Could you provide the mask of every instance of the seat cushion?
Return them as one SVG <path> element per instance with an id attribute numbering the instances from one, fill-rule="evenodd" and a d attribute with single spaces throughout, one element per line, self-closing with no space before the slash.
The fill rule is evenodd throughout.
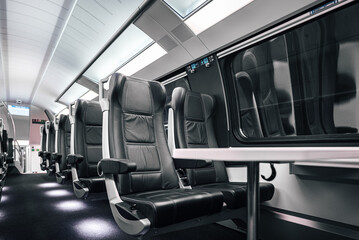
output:
<path id="1" fill-rule="evenodd" d="M 104 192 L 106 190 L 105 185 L 105 179 L 101 177 L 93 177 L 91 178 L 79 178 L 79 180 L 83 183 L 89 188 L 90 192 Z"/>
<path id="2" fill-rule="evenodd" d="M 151 221 L 151 227 L 161 227 L 173 224 L 187 220 L 215 213 L 221 211 L 223 204 L 223 196 L 220 191 L 210 190 L 206 191 L 202 190 L 182 189 L 172 189 L 168 190 L 161 190 L 137 193 L 121 196 L 122 200 L 134 206 Z"/>
<path id="3" fill-rule="evenodd" d="M 228 208 L 234 209 L 235 208 L 239 208 L 245 206 L 247 202 L 247 182 L 224 182 L 222 183 L 216 183 L 210 184 L 200 185 L 193 187 L 196 189 L 206 190 L 210 189 L 215 190 L 222 191 L 224 198 L 225 203 L 226 203 Z M 273 184 L 269 183 L 260 183 L 259 187 L 260 195 L 260 202 L 269 201 L 273 196 L 274 192 L 274 188 Z"/>

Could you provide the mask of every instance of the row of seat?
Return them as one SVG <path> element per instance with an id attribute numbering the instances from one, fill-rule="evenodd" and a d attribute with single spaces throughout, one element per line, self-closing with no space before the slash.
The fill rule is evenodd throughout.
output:
<path id="1" fill-rule="evenodd" d="M 97 171 L 97 164 L 101 158 L 102 154 L 101 138 L 102 132 L 102 122 L 101 109 L 99 103 L 90 101 L 78 100 L 75 105 L 75 109 L 72 115 L 61 115 L 56 118 L 54 122 L 47 121 L 45 125 L 40 128 L 42 147 L 38 155 L 42 158 L 41 169 L 47 171 L 48 175 L 55 175 L 57 182 L 62 184 L 67 180 L 72 180 L 75 194 L 79 198 L 87 198 L 90 191 L 95 192 L 100 192 L 105 190 L 104 183 L 104 179 L 98 176 Z"/>
<path id="2" fill-rule="evenodd" d="M 128 234 L 138 236 L 145 235 L 149 236 L 175 230 L 218 221 L 238 218 L 240 208 L 246 206 L 246 182 L 229 182 L 224 163 L 215 161 L 172 159 L 167 142 L 163 121 L 163 114 L 166 97 L 164 86 L 160 82 L 140 80 L 115 73 L 111 78 L 107 97 L 103 97 L 103 90 L 100 86 L 100 102 L 78 100 L 68 116 L 60 115 L 55 126 L 57 147 L 55 152 L 42 151 L 38 154 L 44 158 L 49 175 L 52 169 L 56 169 L 56 176 L 59 183 L 69 178 L 70 165 L 74 192 L 78 198 L 86 198 L 90 192 L 107 191 L 112 212 L 116 222 L 122 230 Z M 215 99 L 211 96 L 190 91 L 177 87 L 173 92 L 171 106 L 174 116 L 175 141 L 178 148 L 218 147 L 213 128 L 213 116 L 215 112 Z M 274 193 L 274 186 L 269 183 L 260 183 L 260 201 L 270 200 Z M 45 127 L 46 133 L 42 133 L 42 142 L 47 141 L 46 150 L 51 150 L 49 138 L 51 123 L 47 123 Z"/>
<path id="3" fill-rule="evenodd" d="M 9 164 L 13 162 L 13 138 L 9 138 L 8 135 L 7 131 L 3 123 L 3 120 L 4 119 L 0 118 L 0 201 L 1 199 L 1 195 L 6 179 L 7 172 L 8 170 Z"/>

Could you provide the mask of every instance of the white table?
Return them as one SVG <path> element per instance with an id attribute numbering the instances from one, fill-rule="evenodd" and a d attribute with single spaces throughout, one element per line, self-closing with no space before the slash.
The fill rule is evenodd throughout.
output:
<path id="1" fill-rule="evenodd" d="M 172 152 L 172 157 L 179 159 L 197 159 L 222 161 L 247 162 L 247 214 L 247 240 L 257 240 L 259 208 L 259 163 L 272 162 L 280 162 L 284 163 L 295 162 L 313 162 L 346 164 L 356 166 L 359 162 L 359 147 L 267 147 L 249 147 L 244 148 L 229 148 L 173 149 Z"/>

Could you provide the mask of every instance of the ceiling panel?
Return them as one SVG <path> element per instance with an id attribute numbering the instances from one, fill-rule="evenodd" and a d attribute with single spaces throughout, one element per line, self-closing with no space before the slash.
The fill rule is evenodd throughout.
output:
<path id="1" fill-rule="evenodd" d="M 154 41 L 147 35 L 134 25 L 133 24 L 128 27 L 105 52 L 96 61 L 84 74 L 88 78 L 97 83 L 102 79 L 106 77 L 128 61 L 130 59 L 147 47 Z"/>
<path id="2" fill-rule="evenodd" d="M 0 45 L 1 51 L 0 86 L 2 90 L 0 97 L 9 101 L 14 101 L 19 98 L 25 103 L 31 103 L 55 112 L 64 106 L 53 102 L 59 95 L 74 79 L 128 18 L 136 10 L 143 0 L 108 0 L 104 1 L 96 0 L 1 0 L 0 5 Z M 72 99 L 66 97 L 62 100 L 67 103 Z M 5 85 L 9 86 L 7 91 Z"/>
<path id="3" fill-rule="evenodd" d="M 317 4 L 324 1 L 322 0 L 306 0 L 298 1 L 276 0 L 272 0 L 270 5 L 267 0 L 256 0 L 238 11 L 204 31 L 198 35 L 200 39 L 210 50 L 214 50 L 224 45 L 234 41 L 251 33 L 288 15 L 313 3 Z M 259 12 L 261 16 L 257 16 Z"/>
<path id="4" fill-rule="evenodd" d="M 31 91 L 38 80 L 49 56 L 55 45 L 68 14 L 68 10 L 71 5 L 71 1 L 58 1 L 55 3 L 45 0 L 30 1 L 24 0 L 5 0 L 0 2 L 1 16 L 1 51 L 3 63 L 3 75 L 4 83 L 10 87 L 6 93 L 7 101 L 14 101 L 19 98 L 25 103 L 30 103 Z"/>
<path id="5" fill-rule="evenodd" d="M 45 95 L 49 101 L 54 101 L 67 86 L 72 82 L 88 63 L 136 9 L 142 2 L 142 0 L 124 0 L 120 1 L 114 0 L 101 1 L 89 0 L 78 0 L 77 4 L 74 9 L 71 17 L 56 50 L 42 81 L 38 89 L 34 95 L 33 104 L 45 106 L 40 95 Z M 44 90 L 50 86 L 57 86 L 56 90 L 50 94 Z M 69 105 L 69 98 L 64 98 L 62 101 Z M 61 108 L 50 109 L 55 112 L 61 110 Z"/>

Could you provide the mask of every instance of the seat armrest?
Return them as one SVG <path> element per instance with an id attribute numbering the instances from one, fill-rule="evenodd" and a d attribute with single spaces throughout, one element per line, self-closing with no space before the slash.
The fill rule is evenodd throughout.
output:
<path id="1" fill-rule="evenodd" d="M 176 169 L 180 168 L 187 169 L 201 168 L 209 166 L 212 164 L 212 160 L 200 160 L 182 159 L 174 159 L 173 158 Z"/>
<path id="2" fill-rule="evenodd" d="M 107 159 L 102 159 L 98 164 L 98 173 L 109 174 L 124 174 L 132 172 L 136 170 L 137 166 L 135 162 L 131 162 L 127 159 L 126 159 L 125 159 L 105 158 Z"/>
<path id="3" fill-rule="evenodd" d="M 73 165 L 73 164 L 77 164 L 82 162 L 84 158 L 82 155 L 78 154 L 69 154 L 66 159 L 68 164 Z"/>
<path id="4" fill-rule="evenodd" d="M 52 161 L 54 161 L 60 163 L 61 162 L 62 154 L 55 152 L 53 153 L 52 153 L 51 157 Z"/>

